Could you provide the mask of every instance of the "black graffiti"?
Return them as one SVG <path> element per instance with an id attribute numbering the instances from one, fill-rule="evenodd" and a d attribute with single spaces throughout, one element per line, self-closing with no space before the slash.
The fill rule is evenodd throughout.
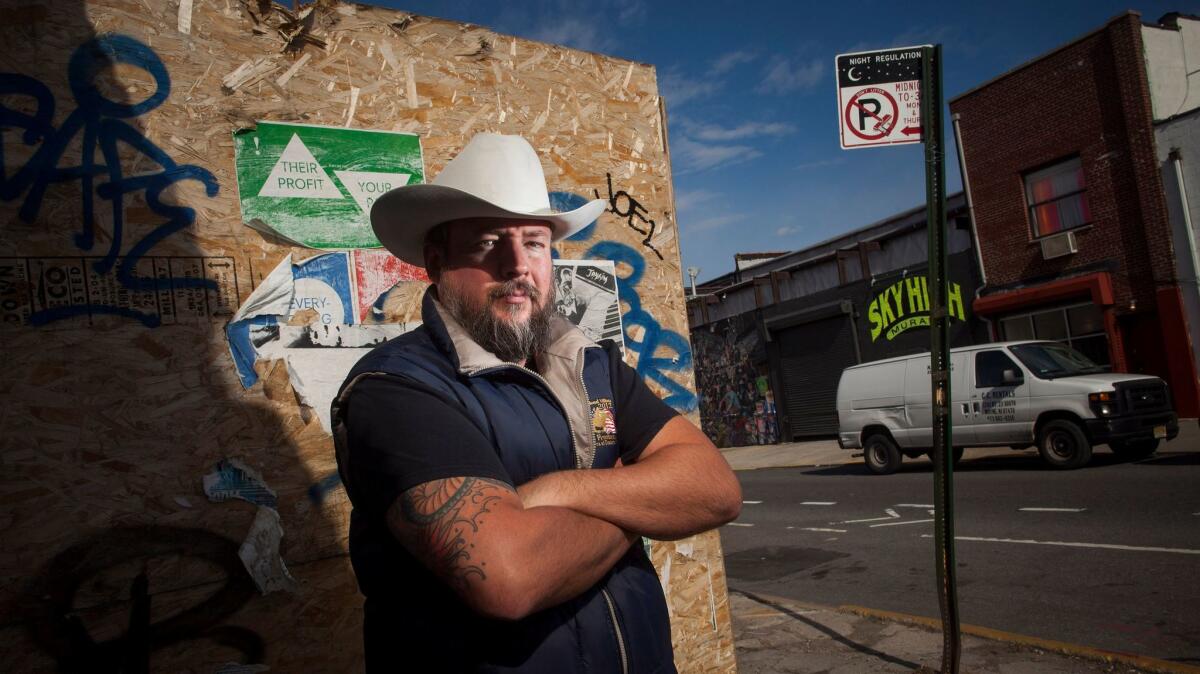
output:
<path id="1" fill-rule="evenodd" d="M 119 527 L 105 531 L 63 550 L 46 566 L 22 609 L 34 642 L 55 658 L 61 672 L 149 672 L 150 653 L 179 642 L 206 639 L 241 653 L 245 663 L 261 663 L 265 650 L 262 638 L 249 628 L 222 624 L 258 592 L 238 555 L 239 545 L 235 541 L 205 530 L 166 526 Z M 152 559 L 183 558 L 205 562 L 226 572 L 222 584 L 198 603 L 152 623 L 151 618 L 151 598 L 145 565 Z M 82 619 L 75 599 L 88 581 L 120 567 L 142 564 L 142 570 L 131 583 L 129 621 L 123 635 L 96 642 Z"/>
<path id="2" fill-rule="evenodd" d="M 656 232 L 656 222 L 646 216 L 650 215 L 643 205 L 622 189 L 614 193 L 611 174 L 606 172 L 608 188 L 608 211 L 618 216 L 626 219 L 626 224 L 632 229 L 645 236 L 641 243 L 655 253 L 660 260 L 664 259 L 662 254 L 651 242 Z M 594 189 L 595 198 L 601 198 L 598 191 Z M 635 223 L 635 218 L 644 225 L 640 226 Z M 620 205 L 622 198 L 625 203 L 624 209 Z"/>

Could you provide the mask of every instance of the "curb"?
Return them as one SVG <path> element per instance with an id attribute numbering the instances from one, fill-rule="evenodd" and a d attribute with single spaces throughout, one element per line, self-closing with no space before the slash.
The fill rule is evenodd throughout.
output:
<path id="1" fill-rule="evenodd" d="M 960 631 L 965 634 L 993 641 L 1034 648 L 1056 653 L 1109 663 L 1118 663 L 1132 666 L 1146 671 L 1167 674 L 1200 674 L 1200 667 L 1129 653 L 1112 651 L 1025 635 L 970 624 L 960 624 Z M 880 620 L 912 625 L 940 632 L 942 628 L 941 620 L 927 617 L 853 605 L 830 606 L 730 588 L 729 592 L 739 594 L 760 604 L 765 601 L 783 606 L 792 606 L 808 610 L 821 610 L 851 614 Z"/>
<path id="2" fill-rule="evenodd" d="M 1127 664 L 1141 669 L 1168 674 L 1200 674 L 1200 667 L 1193 666 L 1141 655 L 1101 649 L 1075 644 L 1008 632 L 969 624 L 960 624 L 960 632 L 995 641 L 1037 648 L 1042 650 L 1111 663 Z M 940 620 L 931 618 L 853 605 L 843 605 L 833 609 L 863 616 L 921 626 L 941 631 L 942 625 Z"/>

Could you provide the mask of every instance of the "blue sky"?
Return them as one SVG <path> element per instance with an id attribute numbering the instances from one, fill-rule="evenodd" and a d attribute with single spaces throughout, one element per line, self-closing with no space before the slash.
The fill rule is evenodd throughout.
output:
<path id="1" fill-rule="evenodd" d="M 1004 2 L 737 2 L 621 0 L 539 0 L 502 2 L 478 0 L 389 0 L 375 3 L 421 14 L 483 25 L 499 32 L 594 51 L 655 65 L 667 109 L 683 265 L 701 267 L 700 282 L 732 270 L 735 252 L 799 249 L 924 203 L 924 178 L 921 145 L 841 151 L 838 141 L 834 59 L 837 53 L 930 43 L 943 44 L 945 93 L 948 99 L 1089 31 L 1129 8 L 1151 23 L 1169 11 L 1200 13 L 1196 3 L 1139 1 L 1133 4 L 1103 0 L 1008 0 Z M 952 145 L 948 145 L 947 181 L 950 193 L 961 188 Z M 947 119 L 947 143 L 954 142 Z"/>

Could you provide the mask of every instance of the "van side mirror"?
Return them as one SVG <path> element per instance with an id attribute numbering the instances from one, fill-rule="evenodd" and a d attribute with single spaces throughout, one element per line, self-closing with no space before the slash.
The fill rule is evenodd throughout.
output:
<path id="1" fill-rule="evenodd" d="M 1004 385 L 1019 385 L 1023 383 L 1023 377 L 1016 371 L 1012 369 L 1006 369 L 1003 371 L 1002 380 Z"/>

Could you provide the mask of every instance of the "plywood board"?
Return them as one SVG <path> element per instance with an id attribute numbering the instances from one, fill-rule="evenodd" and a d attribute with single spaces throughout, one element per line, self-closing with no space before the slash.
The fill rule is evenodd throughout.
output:
<path id="1" fill-rule="evenodd" d="M 230 355 L 227 325 L 255 288 L 286 258 L 298 262 L 319 253 L 250 228 L 241 220 L 234 160 L 234 132 L 262 120 L 411 133 L 420 137 L 426 176 L 434 176 L 475 132 L 524 134 L 542 155 L 553 198 L 561 207 L 599 196 L 611 206 L 593 229 L 559 246 L 562 258 L 612 258 L 619 274 L 629 360 L 660 394 L 695 420 L 696 396 L 686 324 L 665 120 L 653 66 L 502 35 L 474 26 L 337 2 L 306 5 L 300 15 L 261 3 L 121 0 L 32 3 L 0 1 L 0 72 L 16 75 L 0 102 L 6 112 L 0 203 L 0 321 L 5 344 L 0 450 L 5 470 L 0 480 L 0 604 L 11 606 L 0 642 L 5 653 L 20 651 L 33 670 L 97 652 L 80 634 L 99 644 L 124 633 L 137 574 L 144 570 L 155 623 L 229 581 L 231 571 L 207 558 L 243 541 L 259 506 L 242 500 L 209 501 L 202 480 L 223 460 L 237 459 L 270 489 L 283 534 L 281 553 L 300 586 L 296 593 L 230 594 L 222 622 L 174 621 L 175 639 L 154 645 L 153 662 L 208 672 L 218 659 L 265 663 L 277 671 L 354 669 L 361 639 L 360 601 L 345 557 L 349 503 L 336 481 L 331 441 L 313 410 L 300 403 L 283 360 L 256 360 L 249 389 Z M 681 671 L 732 671 L 734 660 L 719 538 L 711 532 L 680 543 L 653 543 L 672 613 L 676 657 Z M 365 323 L 415 321 L 423 282 L 403 281 L 380 297 Z M 127 543 L 71 586 L 52 580 L 65 555 L 113 537 Z M 74 642 L 45 622 L 74 611 L 84 620 Z M 220 644 L 220 634 L 248 643 L 253 652 Z M 292 324 L 315 321 L 318 313 L 297 311 Z M 308 641 L 343 644 L 339 649 L 306 648 Z"/>

